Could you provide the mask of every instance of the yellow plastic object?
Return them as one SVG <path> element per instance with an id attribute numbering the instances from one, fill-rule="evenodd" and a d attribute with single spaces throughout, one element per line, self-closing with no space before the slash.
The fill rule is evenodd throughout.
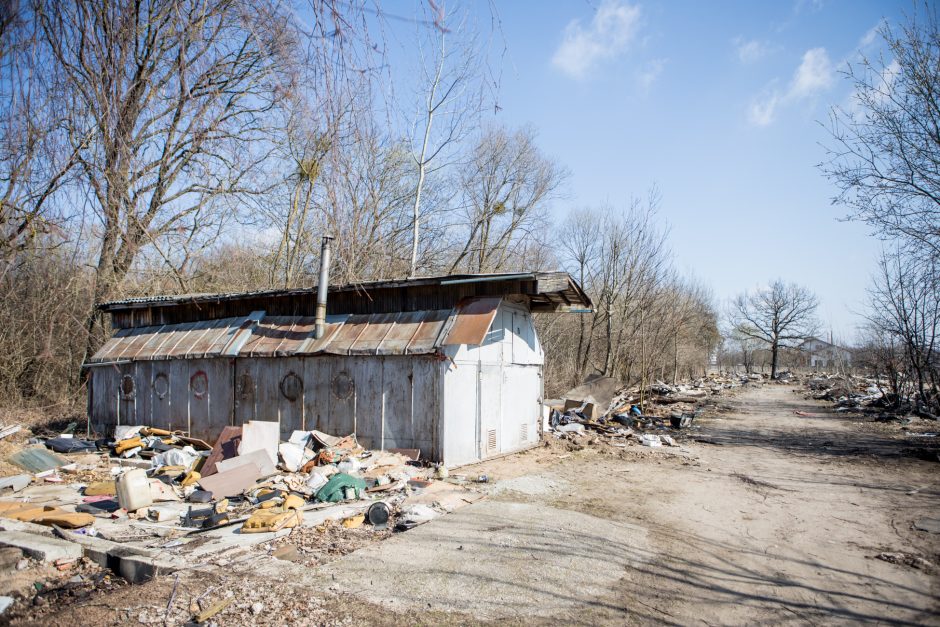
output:
<path id="1" fill-rule="evenodd" d="M 141 430 L 141 433 L 146 436 L 168 436 L 172 435 L 172 432 L 168 430 L 150 427 Z"/>
<path id="2" fill-rule="evenodd" d="M 87 485 L 84 491 L 84 496 L 113 496 L 117 494 L 115 481 L 111 480 L 112 481 L 106 481 L 94 482 Z"/>
<path id="3" fill-rule="evenodd" d="M 302 513 L 298 510 L 291 509 L 286 511 L 280 508 L 275 509 L 259 510 L 253 513 L 249 519 L 245 521 L 241 530 L 242 533 L 259 533 L 272 532 L 287 528 L 291 528 L 297 526 L 302 520 Z"/>
<path id="4" fill-rule="evenodd" d="M 0 502 L 0 516 L 5 516 L 6 513 L 16 510 L 21 509 L 28 504 L 21 502 Z"/>
<path id="5" fill-rule="evenodd" d="M 184 487 L 192 485 L 198 483 L 201 478 L 201 473 L 194 471 L 189 471 L 186 475 L 180 484 Z"/>
<path id="6" fill-rule="evenodd" d="M 301 496 L 293 494 L 289 494 L 285 499 L 283 505 L 283 509 L 294 509 L 298 510 L 302 508 L 305 504 L 305 500 Z"/>
<path id="7" fill-rule="evenodd" d="M 115 452 L 119 455 L 126 451 L 144 445 L 140 436 L 135 437 L 123 440 L 117 443 L 115 447 Z"/>
<path id="8" fill-rule="evenodd" d="M 174 477 L 184 473 L 187 469 L 183 466 L 171 466 L 162 466 L 154 471 L 151 476 L 167 476 Z"/>
<path id="9" fill-rule="evenodd" d="M 18 510 L 14 510 L 4 513 L 4 517 L 26 522 L 31 522 L 49 512 L 57 510 L 57 508 L 50 506 L 28 506 Z"/>
<path id="10" fill-rule="evenodd" d="M 355 516 L 347 518 L 342 521 L 342 526 L 345 528 L 356 528 L 360 527 L 363 523 L 365 518 L 364 514 L 360 514 Z"/>
<path id="11" fill-rule="evenodd" d="M 55 525 L 69 529 L 84 527 L 93 524 L 95 520 L 94 515 L 83 513 L 72 513 L 58 510 L 45 513 L 31 522 L 43 525 L 50 526 Z"/>

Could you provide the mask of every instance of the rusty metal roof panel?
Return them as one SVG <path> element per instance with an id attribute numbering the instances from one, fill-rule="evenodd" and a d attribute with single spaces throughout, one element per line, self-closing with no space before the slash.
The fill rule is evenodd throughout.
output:
<path id="1" fill-rule="evenodd" d="M 362 331 L 348 348 L 348 354 L 363 355 L 376 355 L 383 341 L 393 328 L 401 314 L 396 313 L 366 315 Z"/>
<path id="2" fill-rule="evenodd" d="M 492 298 L 472 298 L 461 302 L 455 309 L 455 321 L 443 341 L 442 345 L 478 345 L 482 344 L 495 317 L 502 299 L 498 297 Z"/>
<path id="3" fill-rule="evenodd" d="M 88 363 L 99 363 L 126 360 L 154 360 L 161 359 L 211 357 L 220 355 L 235 333 L 245 321 L 245 317 L 224 319 L 174 325 L 166 325 L 126 329 L 120 331 L 107 341 Z"/>
<path id="4" fill-rule="evenodd" d="M 437 310 L 426 312 L 424 319 L 418 324 L 414 334 L 405 349 L 405 354 L 423 354 L 434 353 L 440 348 L 443 331 L 452 313 L 452 310 Z"/>
<path id="5" fill-rule="evenodd" d="M 345 355 L 352 354 L 352 350 L 360 336 L 367 328 L 374 315 L 370 314 L 361 314 L 357 315 L 350 315 L 347 319 L 322 347 L 318 352 Z"/>
<path id="6" fill-rule="evenodd" d="M 423 321 L 435 311 L 417 311 L 415 312 L 404 312 L 397 314 L 385 333 L 380 343 L 373 348 L 373 354 L 385 355 L 406 354 L 408 346 L 419 329 Z"/>
<path id="7" fill-rule="evenodd" d="M 253 331 L 252 334 L 238 354 L 248 356 L 267 356 L 295 354 L 308 338 L 312 336 L 314 331 L 314 317 L 282 316 L 265 316 Z"/>
<path id="8" fill-rule="evenodd" d="M 459 310 L 431 310 L 382 314 L 334 315 L 327 316 L 324 337 L 315 339 L 315 319 L 311 316 L 265 316 L 260 312 L 253 316 L 168 325 L 124 329 L 118 332 L 89 360 L 90 364 L 125 360 L 146 360 L 227 356 L 277 356 L 326 354 L 349 355 L 409 355 L 434 353 L 440 348 L 445 337 L 451 343 L 481 331 L 484 336 L 500 299 L 481 299 L 488 302 L 481 303 L 478 299 L 463 304 Z"/>

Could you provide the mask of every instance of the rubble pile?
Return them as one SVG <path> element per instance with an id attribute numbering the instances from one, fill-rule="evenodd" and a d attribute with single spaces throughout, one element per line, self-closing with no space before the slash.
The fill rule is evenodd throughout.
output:
<path id="1" fill-rule="evenodd" d="M 909 404 L 898 404 L 896 396 L 885 392 L 885 383 L 876 378 L 846 375 L 817 375 L 804 382 L 809 391 L 807 396 L 817 400 L 823 400 L 833 402 L 837 411 L 885 412 L 890 411 L 896 414 L 905 414 L 910 412 L 912 408 Z"/>
<path id="2" fill-rule="evenodd" d="M 25 568 L 52 568 L 66 578 L 57 585 L 25 587 L 1 609 L 0 616 L 17 600 L 24 606 L 39 604 L 51 594 L 42 590 L 73 590 L 82 595 L 104 580 L 96 574 L 75 578 L 77 565 L 99 562 L 133 582 L 199 564 L 224 564 L 243 551 L 261 551 L 280 558 L 314 565 L 421 524 L 483 496 L 465 477 L 449 477 L 446 469 L 424 462 L 416 449 L 373 451 L 360 446 L 354 435 L 340 437 L 317 431 L 295 431 L 282 442 L 277 422 L 249 421 L 241 426 L 225 426 L 213 445 L 185 433 L 144 426 L 118 426 L 112 438 L 93 440 L 78 437 L 70 431 L 45 438 L 22 438 L 13 447 L 6 443 L 6 462 L 19 473 L 0 478 L 0 545 L 14 547 L 27 557 Z"/>
<path id="3" fill-rule="evenodd" d="M 599 439 L 615 447 L 642 446 L 653 448 L 664 446 L 678 446 L 686 430 L 693 428 L 693 422 L 715 403 L 715 397 L 726 391 L 759 379 L 760 375 L 746 377 L 711 375 L 686 384 L 669 385 L 659 381 L 642 389 L 636 387 L 626 388 L 607 377 L 594 377 L 567 393 L 564 400 L 552 403 L 547 427 L 555 438 L 591 443 Z"/>

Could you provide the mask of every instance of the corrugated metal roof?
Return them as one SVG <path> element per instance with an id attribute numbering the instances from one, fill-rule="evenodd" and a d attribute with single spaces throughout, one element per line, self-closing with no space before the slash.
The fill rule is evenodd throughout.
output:
<path id="1" fill-rule="evenodd" d="M 442 286 L 458 284 L 518 280 L 533 280 L 539 282 L 539 291 L 546 290 L 548 294 L 569 304 L 591 307 L 591 301 L 576 282 L 565 272 L 523 272 L 517 273 L 467 274 L 450 275 L 399 280 L 382 280 L 330 286 L 329 292 L 368 292 L 374 290 L 401 289 L 419 286 Z M 137 307 L 158 306 L 168 306 L 187 303 L 210 303 L 258 297 L 286 296 L 316 293 L 317 287 L 306 288 L 276 289 L 231 293 L 194 293 L 178 295 L 161 295 L 129 298 L 100 304 L 98 308 L 104 311 L 118 311 Z M 564 296 L 554 296 L 564 291 Z"/>
<path id="2" fill-rule="evenodd" d="M 435 353 L 443 344 L 450 319 L 459 320 L 461 314 L 448 309 L 384 314 L 347 315 L 327 316 L 324 336 L 319 339 L 314 338 L 315 321 L 313 316 L 252 316 L 191 323 L 124 329 L 118 332 L 89 360 L 89 364 L 129 360 L 148 360 L 229 356 L 279 356 L 329 354 L 350 355 L 394 355 Z"/>

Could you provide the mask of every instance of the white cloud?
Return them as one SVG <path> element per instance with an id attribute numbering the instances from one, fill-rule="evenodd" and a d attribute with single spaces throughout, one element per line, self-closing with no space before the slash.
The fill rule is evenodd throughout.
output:
<path id="1" fill-rule="evenodd" d="M 552 58 L 553 65 L 569 76 L 576 78 L 584 77 L 598 62 L 615 57 L 626 49 L 635 38 L 639 25 L 641 11 L 639 5 L 630 5 L 617 0 L 604 0 L 588 26 L 584 27 L 579 19 L 572 20 L 565 28 L 564 39 Z"/>
<path id="2" fill-rule="evenodd" d="M 770 50 L 770 46 L 765 42 L 757 40 L 744 40 L 739 37 L 733 40 L 738 58 L 741 63 L 748 64 L 756 62 L 766 56 Z"/>
<path id="3" fill-rule="evenodd" d="M 780 101 L 780 94 L 775 90 L 764 96 L 754 101 L 750 106 L 748 110 L 748 119 L 750 123 L 756 126 L 767 126 L 774 120 L 777 107 Z"/>
<path id="4" fill-rule="evenodd" d="M 859 42 L 859 48 L 862 49 L 869 47 L 880 37 L 880 32 L 885 23 L 886 22 L 882 19 L 874 26 L 866 32 Z"/>
<path id="5" fill-rule="evenodd" d="M 752 103 L 748 110 L 748 118 L 751 123 L 758 126 L 766 126 L 773 122 L 780 106 L 807 100 L 831 87 L 834 79 L 833 65 L 826 50 L 820 47 L 811 49 L 806 51 L 786 90 L 770 89 Z"/>
<path id="6" fill-rule="evenodd" d="M 791 84 L 789 96 L 792 99 L 799 99 L 811 96 L 830 87 L 833 81 L 833 67 L 825 48 L 813 48 L 804 53 L 802 61 Z"/>
<path id="7" fill-rule="evenodd" d="M 648 92 L 654 82 L 658 79 L 662 72 L 666 63 L 666 59 L 655 59 L 646 68 L 638 73 L 637 77 L 640 87 L 643 92 Z"/>

